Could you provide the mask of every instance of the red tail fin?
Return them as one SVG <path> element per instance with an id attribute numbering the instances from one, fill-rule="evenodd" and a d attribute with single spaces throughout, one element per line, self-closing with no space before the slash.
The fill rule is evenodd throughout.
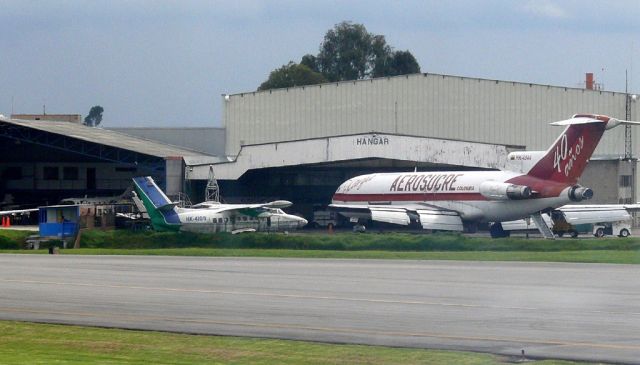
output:
<path id="1" fill-rule="evenodd" d="M 575 116 L 574 118 L 566 121 L 555 123 L 558 125 L 569 125 L 542 158 L 530 170 L 527 175 L 537 178 L 570 184 L 575 184 L 584 170 L 588 161 L 596 147 L 605 130 L 609 118 L 605 118 L 598 116 Z"/>

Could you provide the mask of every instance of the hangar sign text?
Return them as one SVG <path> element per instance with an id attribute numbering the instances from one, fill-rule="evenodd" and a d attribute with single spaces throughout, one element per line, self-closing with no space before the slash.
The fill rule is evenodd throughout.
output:
<path id="1" fill-rule="evenodd" d="M 366 136 L 358 137 L 355 139 L 355 143 L 357 146 L 372 145 L 388 145 L 389 141 L 388 137 L 382 137 L 374 135 L 372 136 Z"/>

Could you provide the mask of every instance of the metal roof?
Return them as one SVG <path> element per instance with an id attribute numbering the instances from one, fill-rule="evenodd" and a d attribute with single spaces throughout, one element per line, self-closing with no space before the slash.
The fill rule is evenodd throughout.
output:
<path id="1" fill-rule="evenodd" d="M 95 143 L 157 157 L 165 158 L 170 157 L 199 156 L 209 156 L 207 154 L 185 148 L 137 137 L 109 130 L 96 127 L 90 127 L 80 124 L 69 122 L 38 120 L 24 120 L 10 119 L 0 115 L 0 122 L 60 135 L 84 141 Z"/>

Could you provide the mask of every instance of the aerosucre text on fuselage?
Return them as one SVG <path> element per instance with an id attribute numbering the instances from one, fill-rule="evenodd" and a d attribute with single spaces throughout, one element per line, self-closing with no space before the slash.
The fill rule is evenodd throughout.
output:
<path id="1" fill-rule="evenodd" d="M 448 173 L 446 174 L 428 174 L 404 174 L 400 175 L 394 180 L 389 189 L 389 191 L 396 192 L 418 192 L 422 191 L 429 192 L 443 192 L 450 191 L 473 190 L 473 187 L 465 187 L 456 185 L 457 179 L 465 174 Z"/>

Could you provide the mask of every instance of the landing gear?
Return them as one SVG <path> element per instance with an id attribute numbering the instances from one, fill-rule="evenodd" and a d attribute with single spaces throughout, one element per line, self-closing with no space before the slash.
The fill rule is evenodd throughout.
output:
<path id="1" fill-rule="evenodd" d="M 492 224 L 490 228 L 490 233 L 492 238 L 505 238 L 510 236 L 510 231 L 505 231 L 502 226 L 500 222 L 495 222 L 497 223 Z"/>
<path id="2" fill-rule="evenodd" d="M 598 238 L 604 237 L 605 233 L 603 228 L 598 228 L 594 234 L 595 237 L 600 237 Z"/>

